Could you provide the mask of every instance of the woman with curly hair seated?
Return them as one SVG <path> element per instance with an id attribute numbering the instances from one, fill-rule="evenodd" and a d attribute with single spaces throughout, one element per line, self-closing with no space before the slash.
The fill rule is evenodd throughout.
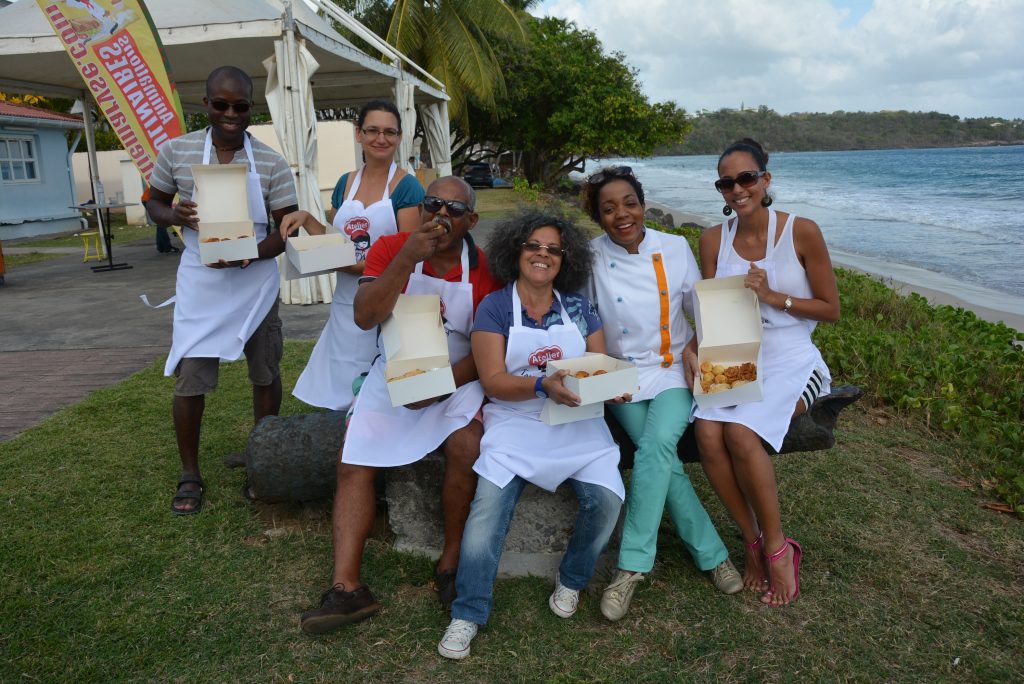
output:
<path id="1" fill-rule="evenodd" d="M 606 351 L 601 321 L 587 298 L 577 293 L 588 281 L 592 256 L 586 235 L 567 219 L 549 213 L 530 211 L 521 213 L 498 227 L 487 248 L 492 274 L 508 285 L 486 297 L 477 310 L 471 340 L 474 359 L 489 403 L 484 406 L 484 436 L 474 469 L 480 477 L 461 545 L 452 621 L 438 647 L 440 655 L 458 660 L 469 655 L 470 643 L 491 612 L 493 588 L 503 547 L 517 501 L 527 483 L 552 491 L 567 480 L 579 499 L 579 510 L 571 539 L 557 573 L 548 605 L 557 616 L 568 619 L 576 612 L 580 591 L 588 584 L 615 525 L 625 492 L 617 467 L 619 452 L 603 419 L 597 418 L 550 426 L 539 419 L 545 400 L 578 407 L 580 398 L 563 385 L 564 370 L 545 376 L 547 361 L 580 357 L 586 352 Z"/>

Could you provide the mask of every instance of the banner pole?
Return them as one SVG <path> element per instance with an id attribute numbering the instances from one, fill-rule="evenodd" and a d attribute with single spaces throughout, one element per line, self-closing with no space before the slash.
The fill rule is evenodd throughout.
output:
<path id="1" fill-rule="evenodd" d="M 97 206 L 104 203 L 104 193 L 100 191 L 101 185 L 95 141 L 92 108 L 93 99 L 84 89 L 81 93 L 82 111 L 90 174 L 90 179 L 94 201 Z M 110 228 L 104 225 L 103 211 L 97 208 L 96 213 L 98 229 L 100 233 L 99 239 L 103 258 L 106 258 L 106 231 Z"/>

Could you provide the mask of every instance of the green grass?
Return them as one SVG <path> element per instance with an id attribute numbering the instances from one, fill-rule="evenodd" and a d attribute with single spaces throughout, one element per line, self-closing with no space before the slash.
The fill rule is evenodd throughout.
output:
<path id="1" fill-rule="evenodd" d="M 22 266 L 46 261 L 68 255 L 59 253 L 52 253 L 33 252 L 25 254 L 5 254 L 4 258 L 5 268 L 10 271 Z"/>
<path id="2" fill-rule="evenodd" d="M 222 467 L 219 456 L 243 447 L 252 420 L 244 363 L 223 366 L 221 388 L 208 398 L 201 446 L 207 490 L 206 506 L 199 516 L 176 518 L 167 510 L 179 469 L 170 418 L 171 380 L 161 377 L 158 364 L 69 408 L 10 442 L 1 443 L 0 538 L 0 681 L 509 681 L 592 682 L 709 680 L 1020 681 L 1024 675 L 1021 636 L 1024 631 L 1024 526 L 1019 518 L 983 511 L 977 491 L 960 480 L 957 445 L 934 436 L 921 424 L 874 408 L 853 407 L 841 418 L 837 447 L 827 452 L 780 457 L 776 461 L 786 531 L 805 545 L 801 600 L 784 610 L 764 609 L 753 595 L 719 596 L 693 566 L 668 524 L 661 529 L 657 572 L 640 587 L 628 617 L 613 625 L 599 617 L 596 594 L 587 595 L 573 620 L 556 619 L 547 608 L 548 577 L 498 582 L 493 620 L 474 642 L 472 657 L 460 664 L 438 658 L 435 646 L 447 623 L 429 589 L 431 565 L 427 558 L 395 552 L 379 541 L 370 541 L 364 573 L 385 609 L 371 621 L 316 639 L 298 631 L 297 614 L 313 605 L 329 580 L 331 545 L 327 506 L 251 506 L 240 497 L 243 473 Z M 742 545 L 698 468 L 689 467 L 691 478 L 737 561 Z M 282 376 L 292 385 L 310 352 L 311 342 L 287 342 Z M 307 410 L 287 394 L 284 414 Z"/>

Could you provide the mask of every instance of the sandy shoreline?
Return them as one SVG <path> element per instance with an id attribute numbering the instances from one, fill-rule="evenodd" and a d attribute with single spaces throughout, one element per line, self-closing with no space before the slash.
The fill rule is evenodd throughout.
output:
<path id="1" fill-rule="evenodd" d="M 1024 334 L 1024 300 L 983 288 L 964 284 L 949 278 L 918 268 L 894 264 L 871 258 L 837 251 L 831 251 L 833 265 L 872 275 L 901 294 L 913 292 L 923 296 L 933 305 L 947 305 L 972 311 L 981 319 L 991 322 L 1001 322 Z M 677 226 L 686 223 L 694 223 L 703 227 L 718 225 L 722 219 L 714 219 L 676 209 L 648 199 L 647 206 L 658 209 L 672 216 Z"/>

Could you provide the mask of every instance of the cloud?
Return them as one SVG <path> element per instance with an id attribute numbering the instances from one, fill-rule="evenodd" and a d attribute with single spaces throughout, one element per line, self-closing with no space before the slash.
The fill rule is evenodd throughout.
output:
<path id="1" fill-rule="evenodd" d="M 754 4 L 745 0 L 646 0 L 642 4 L 610 0 L 550 0 L 542 4 L 539 13 L 563 17 L 595 32 L 608 50 L 621 51 L 639 72 L 647 93 L 653 100 L 674 100 L 689 111 L 764 104 L 780 112 L 901 109 L 944 112 L 966 116 L 1024 117 L 1024 61 L 1019 46 L 1024 30 L 1024 0 L 874 0 L 872 4 L 818 0 L 763 0 Z"/>

